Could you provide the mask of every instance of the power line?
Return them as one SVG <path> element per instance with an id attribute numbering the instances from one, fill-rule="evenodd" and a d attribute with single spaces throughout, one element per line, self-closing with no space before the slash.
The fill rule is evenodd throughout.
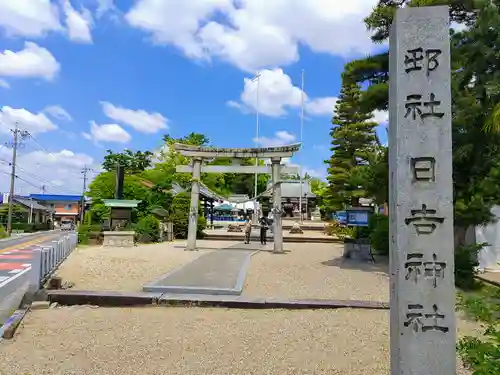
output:
<path id="1" fill-rule="evenodd" d="M 33 134 L 26 132 L 29 138 L 33 141 L 40 151 L 42 151 L 45 153 L 55 161 L 62 161 L 57 154 L 49 151 L 39 142 Z M 49 185 L 58 189 L 62 189 L 59 186 L 49 181 L 43 179 L 17 166 L 23 172 L 36 178 Z M 42 186 L 38 188 L 44 192 L 46 191 L 46 187 L 44 183 Z M 65 190 L 78 195 L 81 193 L 74 190 Z M 96 172 L 89 168 L 88 167 L 88 171 Z"/>
<path id="2" fill-rule="evenodd" d="M 78 195 L 81 193 L 74 190 L 65 190 L 58 185 L 50 181 L 46 180 L 35 174 L 27 171 L 23 168 L 18 165 L 20 164 L 16 164 L 16 170 L 18 169 L 25 174 L 38 180 L 41 182 L 46 183 L 35 187 L 33 184 L 30 184 L 43 192 L 47 191 L 46 190 L 46 186 L 45 184 L 51 185 L 52 187 L 61 191 L 73 193 Z M 4 159 L 0 159 L 0 162 L 4 162 L 6 164 L 10 165 L 12 164 L 8 161 Z M 16 177 L 20 177 L 17 174 Z"/>

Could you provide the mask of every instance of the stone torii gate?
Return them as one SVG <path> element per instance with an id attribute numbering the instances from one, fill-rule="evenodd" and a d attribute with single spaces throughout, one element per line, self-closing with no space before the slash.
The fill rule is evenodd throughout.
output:
<path id="1" fill-rule="evenodd" d="M 300 149 L 302 143 L 298 143 L 289 145 L 277 147 L 259 148 L 225 148 L 205 147 L 182 144 L 174 144 L 174 149 L 182 155 L 191 158 L 192 162 L 191 166 L 176 166 L 176 172 L 192 173 L 191 196 L 191 200 L 187 243 L 186 250 L 196 250 L 196 241 L 201 172 L 210 173 L 263 173 L 272 175 L 273 189 L 273 206 L 272 210 L 273 218 L 274 233 L 273 252 L 283 252 L 283 246 L 281 196 L 281 184 L 280 177 L 282 173 L 298 173 L 297 168 L 293 167 L 288 167 L 281 164 L 282 158 L 291 156 Z M 202 165 L 204 159 L 211 159 L 221 157 L 234 159 L 257 158 L 262 159 L 267 158 L 271 158 L 271 166 L 248 166 L 234 165 L 228 166 Z"/>

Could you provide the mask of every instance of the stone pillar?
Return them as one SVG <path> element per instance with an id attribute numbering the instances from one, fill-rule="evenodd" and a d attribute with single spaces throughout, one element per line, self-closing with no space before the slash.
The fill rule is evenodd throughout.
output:
<path id="1" fill-rule="evenodd" d="M 283 252 L 283 242 L 282 219 L 281 182 L 280 178 L 281 166 L 281 157 L 271 157 L 272 167 L 273 197 L 273 206 L 272 210 L 273 216 L 273 234 L 274 238 L 273 247 L 273 252 L 278 253 Z"/>
<path id="2" fill-rule="evenodd" d="M 390 327 L 391 375 L 454 375 L 456 371 L 456 338 L 454 264 L 452 161 L 450 46 L 449 29 L 449 6 L 426 7 L 398 9 L 391 30 L 390 42 L 389 145 L 389 169 L 390 269 Z"/>
<path id="3" fill-rule="evenodd" d="M 189 216 L 188 236 L 186 250 L 192 251 L 196 250 L 197 223 L 198 223 L 199 200 L 202 158 L 194 158 L 192 162 L 193 164 L 193 169 L 191 189 L 191 200 Z"/>

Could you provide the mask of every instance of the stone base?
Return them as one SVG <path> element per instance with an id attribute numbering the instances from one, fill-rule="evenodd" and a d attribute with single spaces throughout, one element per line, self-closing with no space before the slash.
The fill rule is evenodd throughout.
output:
<path id="1" fill-rule="evenodd" d="M 229 224 L 227 232 L 242 232 L 242 229 L 240 225 L 236 224 Z"/>
<path id="2" fill-rule="evenodd" d="M 484 272 L 499 273 L 500 271 L 500 265 L 496 264 L 498 265 L 488 266 L 490 267 L 485 267 Z"/>
<path id="3" fill-rule="evenodd" d="M 344 250 L 343 257 L 346 259 L 350 259 L 363 262 L 370 261 L 374 261 L 371 252 L 371 247 L 368 241 L 348 239 L 344 239 Z"/>
<path id="4" fill-rule="evenodd" d="M 104 237 L 103 244 L 104 247 L 133 247 L 135 242 L 134 239 L 135 235 L 135 231 L 104 231 L 103 233 Z"/>
<path id="5" fill-rule="evenodd" d="M 296 222 L 296 224 L 295 222 L 289 232 L 291 234 L 303 234 L 303 230 L 301 229 L 300 224 Z"/>

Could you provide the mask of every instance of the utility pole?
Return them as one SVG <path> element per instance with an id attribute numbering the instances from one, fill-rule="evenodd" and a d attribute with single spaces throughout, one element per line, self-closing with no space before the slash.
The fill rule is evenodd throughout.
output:
<path id="1" fill-rule="evenodd" d="M 87 173 L 92 170 L 86 166 L 82 169 L 81 173 L 83 174 L 83 187 L 81 203 L 81 211 L 80 224 L 83 224 L 85 208 L 85 201 L 84 196 L 87 186 Z"/>
<path id="2" fill-rule="evenodd" d="M 20 130 L 18 126 L 18 122 L 15 123 L 15 128 L 10 130 L 13 134 L 13 141 L 11 145 L 12 149 L 13 149 L 11 165 L 11 176 L 9 196 L 8 203 L 8 211 L 7 232 L 10 237 L 12 230 L 12 221 L 13 207 L 15 187 L 16 170 L 17 154 L 17 150 L 20 145 L 20 141 L 30 135 L 27 131 Z"/>

